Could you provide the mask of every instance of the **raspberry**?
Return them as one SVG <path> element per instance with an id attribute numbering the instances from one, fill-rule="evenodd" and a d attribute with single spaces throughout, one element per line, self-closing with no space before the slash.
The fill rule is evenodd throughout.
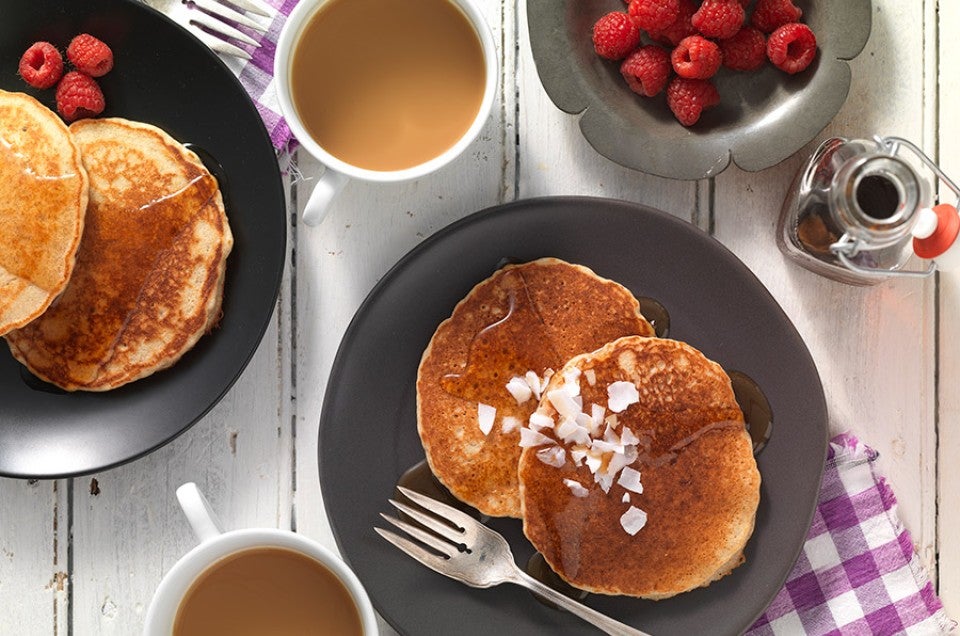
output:
<path id="1" fill-rule="evenodd" d="M 20 60 L 18 71 L 22 78 L 30 85 L 39 89 L 49 88 L 56 84 L 63 72 L 63 61 L 60 52 L 50 43 L 42 41 L 33 44 L 25 51 Z"/>
<path id="2" fill-rule="evenodd" d="M 691 126 L 698 121 L 703 111 L 719 103 L 720 99 L 718 91 L 708 80 L 692 79 L 677 77 L 669 85 L 667 89 L 667 104 L 679 122 L 685 126 Z"/>
<path id="3" fill-rule="evenodd" d="M 630 16 L 640 29 L 647 31 L 648 33 L 661 31 L 667 28 L 677 19 L 680 8 L 679 0 L 631 0 L 628 10 Z"/>
<path id="4" fill-rule="evenodd" d="M 640 33 L 638 28 L 626 13 L 620 12 L 612 12 L 602 16 L 593 26 L 593 42 L 595 50 L 599 56 L 609 59 L 616 60 L 624 58 L 640 44 Z"/>
<path id="5" fill-rule="evenodd" d="M 98 115 L 105 109 L 104 97 L 98 83 L 90 76 L 78 71 L 71 71 L 64 75 L 57 86 L 56 93 L 57 110 L 68 123 L 78 119 Z"/>
<path id="6" fill-rule="evenodd" d="M 752 25 L 761 31 L 768 34 L 784 24 L 798 22 L 802 14 L 802 10 L 794 5 L 791 0 L 757 0 L 751 19 Z"/>
<path id="7" fill-rule="evenodd" d="M 807 68 L 815 57 L 817 45 L 815 36 L 807 25 L 800 23 L 788 23 L 775 30 L 770 36 L 767 43 L 767 56 L 776 67 L 790 74 L 798 73 Z"/>
<path id="8" fill-rule="evenodd" d="M 632 91 L 644 96 L 651 97 L 662 91 L 666 85 L 672 71 L 670 60 L 670 54 L 660 46 L 652 45 L 646 45 L 631 53 L 621 65 L 620 72 Z"/>
<path id="9" fill-rule="evenodd" d="M 723 60 L 723 66 L 738 71 L 752 71 L 761 67 L 767 59 L 766 52 L 766 39 L 760 31 L 750 26 L 746 26 L 731 38 L 719 42 Z"/>
<path id="10" fill-rule="evenodd" d="M 672 52 L 671 59 L 673 68 L 680 77 L 692 79 L 707 79 L 715 74 L 721 65 L 721 52 L 717 44 L 699 35 L 694 35 L 683 39 Z"/>
<path id="11" fill-rule="evenodd" d="M 745 21 L 745 15 L 743 7 L 738 0 L 704 0 L 701 6 L 694 14 L 691 21 L 694 27 L 698 29 L 703 36 L 712 38 L 723 39 L 731 37 L 739 31 Z"/>
<path id="12" fill-rule="evenodd" d="M 697 8 L 692 0 L 680 0 L 679 5 L 679 12 L 675 21 L 662 31 L 650 32 L 650 36 L 655 39 L 671 46 L 676 46 L 684 38 L 698 33 L 696 29 L 691 23 L 691 19 Z"/>
<path id="13" fill-rule="evenodd" d="M 66 50 L 67 56 L 76 69 L 93 77 L 99 77 L 104 75 L 113 68 L 113 54 L 108 45 L 91 35 L 84 33 L 73 38 Z"/>

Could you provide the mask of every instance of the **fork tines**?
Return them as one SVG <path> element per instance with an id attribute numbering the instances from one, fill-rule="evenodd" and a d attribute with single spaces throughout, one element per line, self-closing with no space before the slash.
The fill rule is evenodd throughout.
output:
<path id="1" fill-rule="evenodd" d="M 420 545 L 389 530 L 374 528 L 377 533 L 397 547 L 428 567 L 445 574 L 449 559 L 464 551 L 469 552 L 465 544 L 466 536 L 464 524 L 473 521 L 470 517 L 452 507 L 405 488 L 397 486 L 403 495 L 423 508 L 437 515 L 427 514 L 419 509 L 393 499 L 388 499 L 389 503 L 400 512 L 416 522 L 419 526 L 381 512 L 382 518 L 423 544 L 430 547 L 435 553 L 425 549 Z"/>

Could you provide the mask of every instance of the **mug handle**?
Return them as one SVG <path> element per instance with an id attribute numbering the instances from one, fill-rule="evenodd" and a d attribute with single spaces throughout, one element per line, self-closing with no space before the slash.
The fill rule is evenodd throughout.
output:
<path id="1" fill-rule="evenodd" d="M 223 533 L 222 526 L 208 501 L 193 482 L 189 482 L 180 486 L 175 493 L 182 509 L 198 540 L 202 543 Z"/>
<path id="2" fill-rule="evenodd" d="M 323 173 L 319 178 L 313 191 L 307 202 L 303 212 L 303 220 L 306 225 L 313 226 L 318 225 L 326 215 L 332 202 L 349 180 L 347 176 L 330 168 L 326 167 Z"/>

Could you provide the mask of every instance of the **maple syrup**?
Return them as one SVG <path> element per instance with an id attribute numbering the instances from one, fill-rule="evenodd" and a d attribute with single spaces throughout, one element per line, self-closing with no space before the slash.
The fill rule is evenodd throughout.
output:
<path id="1" fill-rule="evenodd" d="M 477 519 L 481 519 L 483 515 L 474 508 L 456 498 L 436 477 L 432 472 L 427 461 L 422 460 L 403 473 L 397 482 L 397 486 L 406 488 L 451 506 Z M 403 500 L 402 493 L 397 489 L 394 494 L 395 499 Z"/>
<path id="2" fill-rule="evenodd" d="M 640 310 L 642 314 L 654 329 L 656 337 L 664 338 L 668 337 L 670 324 L 670 318 L 669 313 L 663 304 L 653 298 L 647 297 L 639 297 Z"/>
<path id="3" fill-rule="evenodd" d="M 759 385 L 747 375 L 738 371 L 727 371 L 735 394 L 735 398 L 743 413 L 746 427 L 751 437 L 754 455 L 759 454 L 769 441 L 773 428 L 773 413 L 769 402 Z"/>

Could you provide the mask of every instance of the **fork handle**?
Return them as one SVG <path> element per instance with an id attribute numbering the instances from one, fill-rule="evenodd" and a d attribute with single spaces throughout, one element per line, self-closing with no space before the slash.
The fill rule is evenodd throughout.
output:
<path id="1" fill-rule="evenodd" d="M 626 625 L 576 601 L 533 578 L 517 567 L 515 571 L 516 577 L 510 582 L 523 586 L 540 595 L 562 608 L 594 625 L 606 633 L 616 636 L 652 636 L 647 633 Z"/>

